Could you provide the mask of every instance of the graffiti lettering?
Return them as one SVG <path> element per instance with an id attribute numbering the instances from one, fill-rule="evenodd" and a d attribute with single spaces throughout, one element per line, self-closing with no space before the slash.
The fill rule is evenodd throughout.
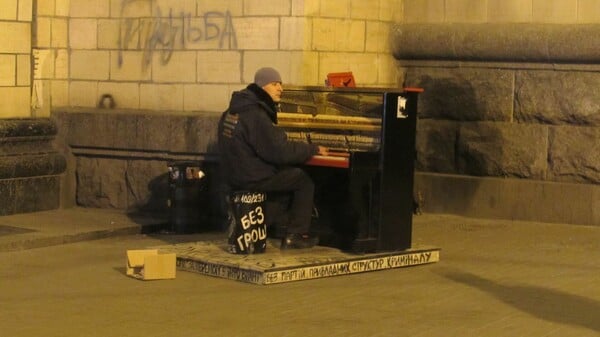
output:
<path id="1" fill-rule="evenodd" d="M 237 39 L 230 11 L 221 12 L 211 11 L 201 16 L 201 21 L 193 20 L 191 13 L 184 13 L 174 14 L 172 9 L 168 9 L 168 16 L 163 16 L 161 8 L 157 6 L 154 11 L 156 15 L 152 18 L 142 18 L 124 17 L 125 12 L 133 0 L 123 0 L 121 8 L 121 17 L 118 42 L 119 47 L 118 62 L 120 68 L 123 64 L 123 52 L 129 50 L 143 50 L 142 68 L 146 70 L 150 65 L 155 52 L 159 53 L 161 64 L 166 65 L 170 60 L 175 49 L 187 49 L 194 43 L 218 41 L 218 49 L 237 49 Z M 152 3 L 154 0 L 143 0 Z"/>

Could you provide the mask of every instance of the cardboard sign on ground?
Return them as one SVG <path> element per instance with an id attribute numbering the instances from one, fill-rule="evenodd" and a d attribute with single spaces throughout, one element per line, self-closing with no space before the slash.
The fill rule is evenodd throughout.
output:
<path id="1" fill-rule="evenodd" d="M 143 250 L 127 250 L 127 275 L 138 279 L 145 280 L 174 279 L 176 272 L 176 254 L 174 253 L 159 254 L 158 250 L 154 249 L 147 249 Z"/>

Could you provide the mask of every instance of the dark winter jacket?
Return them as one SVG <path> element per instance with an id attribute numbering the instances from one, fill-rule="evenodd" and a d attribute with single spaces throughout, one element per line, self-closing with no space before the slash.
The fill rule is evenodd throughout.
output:
<path id="1" fill-rule="evenodd" d="M 233 93 L 229 107 L 223 114 L 219 122 L 218 138 L 221 163 L 222 168 L 230 184 L 235 187 L 244 188 L 247 184 L 257 182 L 273 176 L 280 167 L 305 163 L 309 158 L 317 153 L 318 149 L 316 145 L 288 140 L 285 132 L 275 125 L 277 121 L 277 107 L 268 93 L 255 84 L 250 84 L 247 88 Z"/>

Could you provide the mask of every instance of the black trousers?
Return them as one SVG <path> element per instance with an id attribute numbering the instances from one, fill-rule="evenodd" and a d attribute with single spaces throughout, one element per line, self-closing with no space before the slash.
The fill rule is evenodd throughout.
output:
<path id="1" fill-rule="evenodd" d="M 267 193 L 267 202 L 266 207 L 267 217 L 277 222 L 286 222 L 282 224 L 287 226 L 287 234 L 298 233 L 306 233 L 310 231 L 315 186 L 311 178 L 305 171 L 300 168 L 294 167 L 289 167 L 281 170 L 273 176 L 267 179 L 246 186 L 246 188 Z M 282 207 L 282 200 L 289 200 L 289 208 L 286 212 Z"/>

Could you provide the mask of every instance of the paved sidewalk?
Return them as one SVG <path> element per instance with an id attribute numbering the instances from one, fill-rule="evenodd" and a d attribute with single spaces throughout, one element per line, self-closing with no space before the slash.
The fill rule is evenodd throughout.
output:
<path id="1" fill-rule="evenodd" d="M 76 209 L 0 217 L 0 225 L 21 228 L 24 232 L 0 235 L 0 307 L 0 330 L 3 336 L 244 336 L 336 336 L 445 337 L 449 336 L 504 337 L 510 336 L 555 337 L 592 337 L 600 335 L 600 227 L 467 218 L 449 215 L 426 214 L 414 217 L 413 244 L 436 246 L 442 248 L 440 262 L 428 265 L 264 286 L 179 271 L 175 280 L 143 282 L 124 276 L 125 250 L 178 242 L 208 239 L 216 234 L 180 235 L 137 235 L 143 227 L 157 224 L 153 219 L 135 220 L 122 213 L 100 210 Z"/>
<path id="2" fill-rule="evenodd" d="M 136 234 L 153 230 L 166 220 L 142 216 L 128 215 L 121 211 L 74 207 L 76 208 L 63 209 L 39 212 L 0 216 L 0 252 L 43 247 L 129 234 Z"/>

